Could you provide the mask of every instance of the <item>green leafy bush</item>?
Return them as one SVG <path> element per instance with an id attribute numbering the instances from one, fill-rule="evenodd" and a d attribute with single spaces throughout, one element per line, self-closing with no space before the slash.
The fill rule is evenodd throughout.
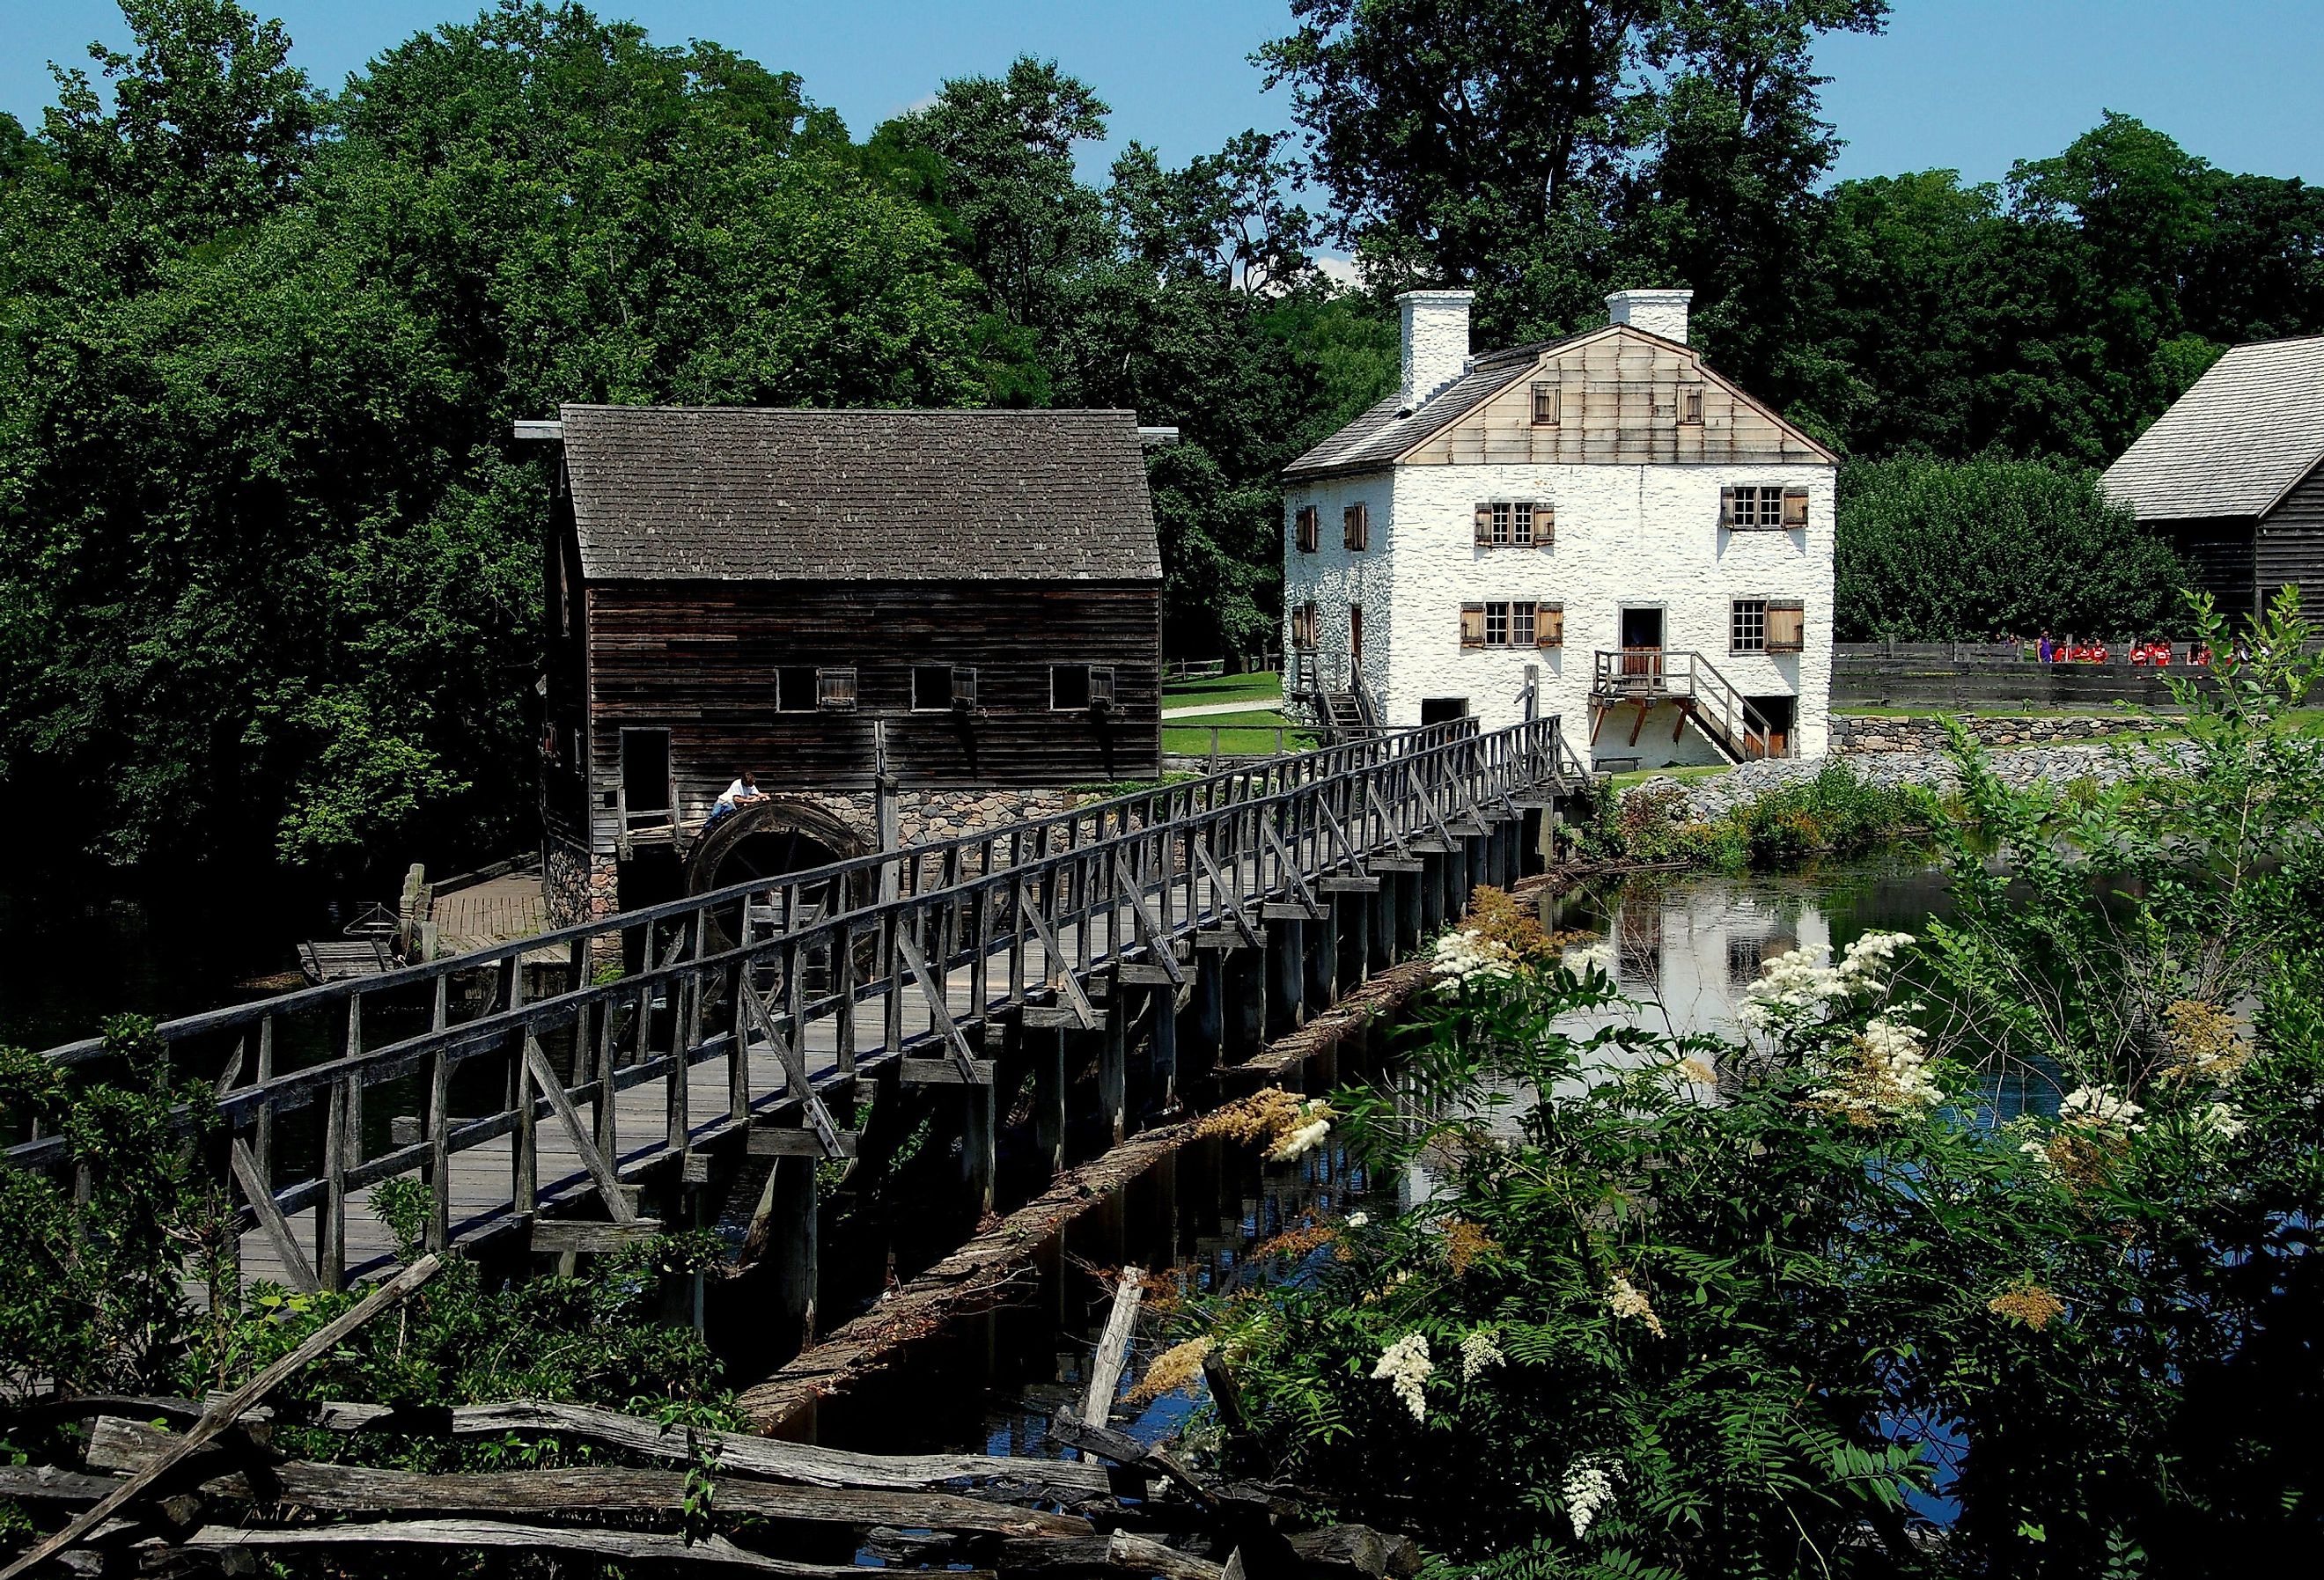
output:
<path id="1" fill-rule="evenodd" d="M 2059 463 L 1986 457 L 1961 462 L 1920 457 L 1849 462 L 1839 475 L 1833 617 L 1837 640 L 1985 641 L 1997 633 L 2032 637 L 2041 631 L 2122 636 L 2163 631 L 2176 608 L 2184 575 L 2172 549 L 2098 492 L 2097 473 Z"/>
<path id="2" fill-rule="evenodd" d="M 1845 855 L 1865 851 L 1925 827 L 1934 814 L 1930 798 L 1912 787 L 1877 786 L 1859 778 L 1843 763 L 1831 762 L 1812 780 L 1776 788 L 1711 819 L 1693 819 L 1686 791 L 1676 783 L 1648 784 L 1626 794 L 1600 794 L 1587 817 L 1572 825 L 1577 846 L 1590 859 L 1642 864 L 1682 864 L 1732 871 L 1776 868 L 1818 855 Z"/>

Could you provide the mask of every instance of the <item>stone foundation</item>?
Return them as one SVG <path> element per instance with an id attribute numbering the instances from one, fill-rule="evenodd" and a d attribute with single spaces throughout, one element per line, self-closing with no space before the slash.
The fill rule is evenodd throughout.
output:
<path id="1" fill-rule="evenodd" d="M 2003 748 L 2050 744 L 2167 728 L 2168 721 L 2140 716 L 2089 715 L 2012 717 L 1966 716 L 1948 716 L 1966 728 L 1972 738 L 1984 746 Z M 1944 716 L 1893 717 L 1834 714 L 1831 720 L 1832 752 L 1853 754 L 1896 752 L 1942 752 L 1948 747 Z"/>
<path id="2" fill-rule="evenodd" d="M 618 864 L 612 855 L 594 856 L 579 846 L 551 839 L 544 844 L 543 881 L 549 919 L 554 926 L 569 926 L 613 915 L 618 910 Z"/>

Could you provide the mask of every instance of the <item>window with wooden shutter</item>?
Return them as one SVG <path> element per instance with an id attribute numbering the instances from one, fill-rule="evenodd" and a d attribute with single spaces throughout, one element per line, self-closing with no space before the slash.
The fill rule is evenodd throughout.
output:
<path id="1" fill-rule="evenodd" d="M 1461 646 L 1465 649 L 1484 647 L 1485 643 L 1486 605 L 1480 603 L 1462 605 L 1461 614 Z"/>
<path id="2" fill-rule="evenodd" d="M 1087 708 L 1092 699 L 1092 667 L 1086 664 L 1054 664 L 1050 666 L 1051 706 L 1054 710 L 1073 711 Z"/>
<path id="3" fill-rule="evenodd" d="M 1554 383 L 1540 383 L 1532 385 L 1532 420 L 1536 426 L 1557 426 L 1561 420 L 1560 387 Z"/>
<path id="4" fill-rule="evenodd" d="M 1516 646 L 1528 645 L 1536 629 L 1537 605 L 1531 601 L 1519 601 L 1511 603 L 1506 645 Z"/>
<path id="5" fill-rule="evenodd" d="M 854 667 L 819 668 L 816 671 L 817 706 L 824 709 L 838 711 L 853 711 L 858 705 L 858 672 Z"/>
<path id="6" fill-rule="evenodd" d="M 1770 652 L 1801 652 L 1804 646 L 1804 604 L 1799 600 L 1770 600 L 1766 604 L 1766 648 Z"/>
<path id="7" fill-rule="evenodd" d="M 1720 492 L 1720 504 L 1719 524 L 1721 528 L 1731 529 L 1735 524 L 1736 501 L 1737 490 L 1731 486 L 1722 486 Z"/>
<path id="8" fill-rule="evenodd" d="M 1116 670 L 1111 666 L 1091 666 L 1088 670 L 1090 699 L 1093 704 L 1102 703 L 1110 707 L 1116 702 Z"/>
<path id="9" fill-rule="evenodd" d="M 954 666 L 952 674 L 952 706 L 957 709 L 973 709 L 978 704 L 978 670 L 972 666 Z"/>
<path id="10" fill-rule="evenodd" d="M 1734 599 L 1730 605 L 1730 653 L 1754 653 L 1765 651 L 1768 646 L 1768 603 L 1764 598 Z"/>
<path id="11" fill-rule="evenodd" d="M 1721 525 L 1734 531 L 1778 531 L 1784 529 L 1788 506 L 1785 490 L 1775 485 L 1746 485 L 1731 486 L 1721 490 Z M 1804 501 L 1801 507 L 1804 522 Z"/>
<path id="12" fill-rule="evenodd" d="M 1783 527 L 1787 530 L 1806 528 L 1808 522 L 1808 490 L 1803 487 L 1788 487 L 1783 490 L 1781 504 L 1781 520 Z"/>
<path id="13" fill-rule="evenodd" d="M 1533 644 L 1538 648 L 1562 648 L 1563 641 L 1563 610 L 1562 603 L 1540 603 L 1536 605 L 1533 632 Z"/>
<path id="14" fill-rule="evenodd" d="M 818 670 L 805 667 L 786 667 L 777 670 L 776 704 L 778 712 L 812 712 L 819 706 Z"/>
<path id="15" fill-rule="evenodd" d="M 916 711 L 939 711 L 950 709 L 954 694 L 954 668 L 949 665 L 916 665 L 912 672 L 911 707 Z"/>
<path id="16" fill-rule="evenodd" d="M 1479 547 L 1490 547 L 1492 542 L 1493 505 L 1488 504 L 1480 504 L 1475 506 L 1474 520 L 1474 544 Z"/>
<path id="17" fill-rule="evenodd" d="M 1316 605 L 1311 601 L 1295 606 L 1291 613 L 1291 636 L 1293 645 L 1297 648 L 1313 649 L 1316 644 L 1317 617 Z"/>
<path id="18" fill-rule="evenodd" d="M 1533 506 L 1533 531 L 1535 546 L 1540 548 L 1554 548 L 1555 533 L 1554 506 L 1546 502 L 1536 502 Z"/>
<path id="19" fill-rule="evenodd" d="M 1366 550 L 1369 546 L 1369 526 L 1368 505 L 1362 502 L 1348 506 L 1343 512 L 1343 546 L 1350 550 Z"/>
<path id="20" fill-rule="evenodd" d="M 1514 546 L 1531 547 L 1534 541 L 1534 518 L 1535 507 L 1531 502 L 1517 502 L 1511 504 L 1511 528 L 1510 541 Z"/>
<path id="21" fill-rule="evenodd" d="M 1299 506 L 1295 514 L 1296 549 L 1302 552 L 1315 552 L 1319 545 L 1319 509 L 1314 505 Z"/>
<path id="22" fill-rule="evenodd" d="M 1703 420 L 1703 392 L 1699 388 L 1691 388 L 1681 391 L 1680 420 L 1683 425 L 1700 425 Z"/>

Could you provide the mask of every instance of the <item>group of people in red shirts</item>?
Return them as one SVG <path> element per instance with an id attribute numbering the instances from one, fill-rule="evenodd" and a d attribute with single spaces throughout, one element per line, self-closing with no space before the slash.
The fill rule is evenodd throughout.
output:
<path id="1" fill-rule="evenodd" d="M 2084 643 L 2070 635 L 2057 642 L 2045 630 L 2038 639 L 2037 651 L 2040 662 L 2107 662 L 2111 653 L 2103 640 Z M 2163 640 L 2142 639 L 2132 643 L 2127 654 L 2130 664 L 2142 667 L 2167 667 L 2174 661 L 2173 644 Z M 2208 646 L 2190 643 L 2184 661 L 2192 664 L 2209 664 L 2212 659 Z"/>

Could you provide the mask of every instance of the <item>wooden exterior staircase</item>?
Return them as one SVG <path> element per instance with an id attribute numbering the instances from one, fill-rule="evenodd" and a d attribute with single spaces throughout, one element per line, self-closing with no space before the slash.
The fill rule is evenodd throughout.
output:
<path id="1" fill-rule="evenodd" d="M 1674 742 L 1690 721 L 1730 763 L 1789 753 L 1768 720 L 1700 652 L 1654 648 L 1628 648 L 1595 652 L 1591 693 L 1593 747 L 1608 719 L 1626 706 L 1637 708 L 1628 740 L 1635 746 L 1652 707 L 1664 703 L 1676 704 L 1680 716 L 1673 736 Z"/>
<path id="2" fill-rule="evenodd" d="M 1310 646 L 1291 649 L 1286 684 L 1286 698 L 1304 707 L 1318 729 L 1325 744 L 1335 744 L 1376 735 L 1381 729 L 1380 711 L 1370 695 L 1352 653 L 1325 653 Z"/>

